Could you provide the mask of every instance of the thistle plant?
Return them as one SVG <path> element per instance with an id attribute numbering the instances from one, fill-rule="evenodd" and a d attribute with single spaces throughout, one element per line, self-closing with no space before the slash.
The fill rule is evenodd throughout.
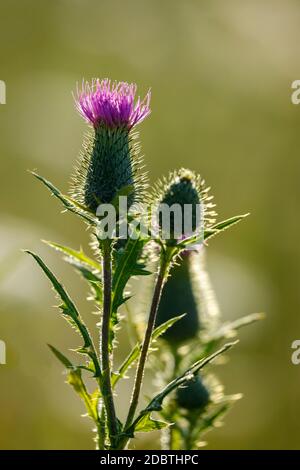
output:
<path id="1" fill-rule="evenodd" d="M 82 219 L 90 229 L 95 258 L 87 255 L 82 249 L 78 250 L 52 242 L 45 242 L 62 254 L 64 258 L 83 278 L 88 284 L 99 319 L 93 331 L 89 331 L 81 314 L 65 288 L 50 269 L 37 254 L 27 251 L 36 261 L 50 281 L 61 302 L 59 307 L 63 316 L 81 337 L 82 343 L 76 350 L 79 358 L 75 363 L 51 344 L 51 350 L 67 371 L 68 382 L 83 401 L 87 414 L 94 424 L 96 449 L 125 449 L 137 433 L 161 430 L 163 447 L 184 449 L 197 448 L 201 434 L 214 424 L 236 397 L 225 397 L 217 378 L 205 373 L 206 366 L 230 348 L 234 343 L 224 343 L 224 339 L 231 337 L 238 327 L 258 319 L 257 315 L 245 318 L 234 323 L 222 325 L 218 309 L 202 265 L 204 247 L 209 239 L 242 220 L 245 214 L 217 223 L 212 198 L 201 177 L 190 170 L 182 169 L 173 172 L 149 190 L 142 163 L 136 128 L 150 113 L 150 90 L 143 99 L 136 98 L 137 85 L 96 79 L 90 83 L 84 82 L 74 96 L 76 108 L 89 125 L 68 195 L 64 194 L 41 175 L 33 173 L 62 204 L 65 209 Z M 147 316 L 137 326 L 143 333 L 119 367 L 115 368 L 116 338 L 117 332 L 129 318 L 120 313 L 131 297 L 128 291 L 132 280 L 151 275 L 155 279 Z M 135 366 L 135 378 L 125 421 L 121 423 L 115 400 L 119 381 L 126 379 L 126 373 Z M 146 365 L 151 365 L 152 376 L 160 388 L 148 402 L 141 405 L 141 395 Z M 90 390 L 86 382 L 93 378 L 94 388 Z M 160 340 L 159 351 L 153 346 Z M 147 208 L 140 204 L 147 202 Z"/>

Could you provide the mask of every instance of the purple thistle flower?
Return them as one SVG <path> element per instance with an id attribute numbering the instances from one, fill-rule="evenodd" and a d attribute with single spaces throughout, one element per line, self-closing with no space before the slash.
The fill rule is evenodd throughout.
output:
<path id="1" fill-rule="evenodd" d="M 137 124 L 145 119 L 150 113 L 150 98 L 151 96 L 150 89 L 142 101 L 139 96 L 137 100 L 138 101 L 134 102 L 137 89 L 136 83 L 129 84 L 125 82 L 112 82 L 108 79 L 101 80 L 97 79 L 93 79 L 91 83 L 83 81 L 81 90 L 77 89 L 77 97 L 74 97 L 77 109 L 84 119 L 95 127 L 97 127 L 102 124 L 110 128 L 121 127 L 127 127 L 129 130 Z"/>

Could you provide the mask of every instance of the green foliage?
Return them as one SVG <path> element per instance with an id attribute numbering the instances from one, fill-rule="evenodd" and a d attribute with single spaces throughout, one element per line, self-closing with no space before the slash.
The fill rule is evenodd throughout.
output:
<path id="1" fill-rule="evenodd" d="M 131 277 L 135 276 L 152 274 L 145 269 L 145 265 L 141 260 L 143 249 L 149 240 L 140 238 L 134 239 L 129 238 L 124 249 L 118 252 L 116 258 L 116 265 L 113 276 L 112 283 L 112 318 L 117 321 L 115 316 L 119 308 L 128 298 L 124 293 L 125 288 Z"/>
<path id="2" fill-rule="evenodd" d="M 169 424 L 165 422 L 158 420 L 153 419 L 151 416 L 151 412 L 150 412 L 141 416 L 141 417 L 137 422 L 134 428 L 134 433 L 144 432 L 148 432 L 156 430 L 160 430 L 164 428 L 169 426 Z M 131 436 L 134 437 L 134 434 Z"/>
<path id="3" fill-rule="evenodd" d="M 86 255 L 83 250 L 77 251 L 71 248 L 49 241 L 45 241 L 46 244 L 65 255 L 64 259 L 75 268 L 88 283 L 90 286 L 92 293 L 92 298 L 96 303 L 100 308 L 102 304 L 102 284 L 101 273 L 102 269 L 100 264 Z"/>
<path id="4" fill-rule="evenodd" d="M 211 227 L 205 228 L 204 232 L 204 236 L 200 235 L 201 236 L 193 236 L 185 239 L 178 243 L 177 246 L 183 249 L 186 249 L 192 246 L 203 242 L 208 240 L 240 222 L 250 214 L 244 214 L 242 215 L 235 216 L 213 225 Z"/>
<path id="5" fill-rule="evenodd" d="M 100 377 L 101 373 L 100 367 L 94 345 L 89 332 L 86 326 L 80 316 L 78 310 L 63 286 L 41 259 L 39 256 L 28 250 L 25 251 L 33 257 L 49 279 L 55 291 L 58 295 L 62 302 L 59 306 L 62 312 L 63 316 L 80 335 L 81 335 L 84 342 L 83 346 L 76 350 L 78 352 L 86 355 L 91 359 L 93 368 L 92 369 L 96 377 Z"/>
<path id="6" fill-rule="evenodd" d="M 118 381 L 122 378 L 124 378 L 126 373 L 139 357 L 141 351 L 142 345 L 141 343 L 137 343 L 133 348 L 127 357 L 121 365 L 116 373 L 113 374 L 112 379 L 112 385 L 115 386 Z M 178 321 L 182 319 L 185 315 L 181 315 L 168 320 L 159 326 L 152 332 L 150 346 L 162 335 Z"/>
<path id="7" fill-rule="evenodd" d="M 183 373 L 170 382 L 162 391 L 153 398 L 146 408 L 147 411 L 160 411 L 162 408 L 162 404 L 165 398 L 173 391 L 179 386 L 187 384 L 192 377 L 194 376 L 203 368 L 217 357 L 224 353 L 238 342 L 235 342 L 227 343 L 214 353 L 196 362 L 191 366 Z"/>
<path id="8" fill-rule="evenodd" d="M 99 423 L 98 406 L 98 402 L 101 395 L 98 389 L 94 395 L 89 394 L 83 381 L 81 368 L 73 365 L 66 356 L 65 356 L 53 346 L 49 345 L 50 349 L 56 357 L 65 367 L 68 370 L 67 381 L 73 388 L 83 401 L 85 405 L 88 415 L 95 423 Z"/>
<path id="9" fill-rule="evenodd" d="M 87 266 L 95 272 L 101 273 L 101 265 L 96 261 L 89 257 L 84 253 L 82 249 L 79 251 L 73 249 L 54 242 L 44 240 L 44 242 L 50 246 L 66 255 L 66 260 L 72 264 L 72 260 L 75 266 L 75 262 L 80 263 L 81 266 Z"/>
<path id="10" fill-rule="evenodd" d="M 143 276 L 151 274 L 151 272 L 145 269 L 145 265 L 142 260 L 143 249 L 149 240 L 141 238 L 133 239 L 129 238 L 124 248 L 116 252 L 115 259 L 115 267 L 112 279 L 112 300 L 111 317 L 110 340 L 110 347 L 112 350 L 112 346 L 115 335 L 115 330 L 119 322 L 118 309 L 131 297 L 125 293 L 125 289 L 130 279 L 135 276 Z"/>
<path id="11" fill-rule="evenodd" d="M 97 226 L 98 222 L 97 218 L 91 213 L 89 209 L 83 205 L 79 203 L 74 199 L 60 192 L 51 182 L 47 180 L 43 177 L 34 172 L 31 173 L 46 186 L 50 190 L 51 194 L 61 201 L 65 209 L 77 215 L 83 219 L 86 223 L 92 226 Z"/>
<path id="12" fill-rule="evenodd" d="M 140 412 L 138 416 L 135 420 L 129 427 L 124 429 L 123 434 L 128 437 L 133 437 L 134 435 L 140 428 L 141 423 L 144 423 L 145 415 L 148 420 L 152 412 L 158 412 L 162 410 L 163 403 L 166 397 L 180 386 L 186 385 L 199 371 L 211 362 L 217 357 L 222 354 L 233 346 L 236 342 L 234 343 L 229 343 L 225 345 L 213 354 L 200 361 L 198 361 L 164 387 L 164 389 L 152 398 L 146 407 L 142 410 Z M 164 427 L 168 424 L 164 423 Z"/>

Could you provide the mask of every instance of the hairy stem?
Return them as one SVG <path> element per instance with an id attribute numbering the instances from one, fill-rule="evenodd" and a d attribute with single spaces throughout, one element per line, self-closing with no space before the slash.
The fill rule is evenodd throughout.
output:
<path id="1" fill-rule="evenodd" d="M 151 336 L 155 325 L 156 316 L 164 284 L 174 252 L 173 249 L 168 248 L 162 251 L 161 255 L 160 266 L 156 281 L 149 316 L 148 322 L 143 342 L 142 348 L 136 373 L 133 391 L 129 410 L 125 426 L 125 430 L 131 425 L 138 405 L 139 397 L 142 385 L 143 378 L 146 360 L 151 340 Z"/>
<path id="2" fill-rule="evenodd" d="M 114 448 L 118 430 L 117 420 L 115 410 L 111 381 L 111 372 L 110 363 L 109 342 L 111 307 L 112 262 L 111 255 L 111 244 L 110 240 L 106 240 L 103 242 L 102 253 L 103 257 L 102 261 L 103 275 L 103 313 L 101 333 L 101 338 L 100 351 L 102 366 L 102 386 L 101 390 L 103 397 L 104 404 L 106 412 L 107 425 L 108 429 L 110 444 L 111 448 Z"/>
<path id="3" fill-rule="evenodd" d="M 104 450 L 105 448 L 105 444 L 104 439 L 105 435 L 105 431 L 103 428 L 103 427 L 102 423 L 98 422 L 97 425 L 96 431 L 97 433 L 95 441 L 96 441 L 96 450 Z"/>
<path id="4" fill-rule="evenodd" d="M 128 415 L 125 426 L 126 427 L 130 426 L 134 417 L 137 406 L 143 378 L 146 360 L 151 339 L 151 336 L 154 328 L 156 316 L 163 285 L 164 282 L 165 266 L 161 266 L 160 270 L 157 277 L 156 283 L 151 306 L 149 316 L 149 318 L 145 334 L 143 343 L 136 374 L 134 386 L 129 410 Z"/>

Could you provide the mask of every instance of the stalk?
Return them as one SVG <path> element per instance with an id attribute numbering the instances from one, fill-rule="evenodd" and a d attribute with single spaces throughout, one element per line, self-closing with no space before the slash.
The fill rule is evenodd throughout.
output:
<path id="1" fill-rule="evenodd" d="M 165 280 L 166 280 L 172 258 L 174 253 L 174 248 L 168 247 L 162 250 L 159 271 L 157 277 L 154 291 L 150 310 L 148 322 L 145 334 L 137 368 L 131 401 L 127 418 L 124 429 L 126 430 L 132 423 L 138 404 L 144 373 L 145 365 L 151 340 L 151 338 L 155 323 L 158 308 Z M 121 443 L 121 448 L 125 447 L 128 441 L 127 437 Z"/>
<path id="2" fill-rule="evenodd" d="M 126 427 L 130 426 L 134 417 L 137 406 L 143 378 L 145 365 L 152 334 L 154 328 L 156 315 L 159 302 L 163 286 L 164 281 L 165 269 L 166 269 L 165 265 L 162 265 L 158 274 L 149 315 L 149 318 L 140 356 L 135 379 L 134 387 L 133 391 L 129 410 L 128 415 L 125 426 Z"/>
<path id="3" fill-rule="evenodd" d="M 96 450 L 104 450 L 105 448 L 104 435 L 105 437 L 105 429 L 103 429 L 103 427 L 102 423 L 98 422 L 96 426 L 97 426 L 96 431 L 97 433 L 95 441 L 96 441 Z"/>
<path id="4" fill-rule="evenodd" d="M 118 431 L 118 426 L 116 414 L 111 383 L 111 374 L 110 361 L 109 344 L 110 322 L 111 311 L 112 267 L 111 251 L 112 251 L 110 240 L 104 240 L 102 249 L 103 287 L 103 312 L 100 347 L 100 353 L 102 364 L 102 385 L 101 389 L 106 413 L 107 424 L 110 443 L 111 448 L 114 448 Z"/>

